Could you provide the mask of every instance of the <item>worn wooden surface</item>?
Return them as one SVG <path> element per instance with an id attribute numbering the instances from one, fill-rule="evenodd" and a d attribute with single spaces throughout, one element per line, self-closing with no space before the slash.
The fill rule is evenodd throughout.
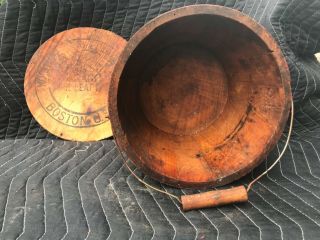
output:
<path id="1" fill-rule="evenodd" d="M 235 203 L 244 202 L 248 201 L 248 196 L 246 188 L 243 186 L 236 187 L 222 190 L 215 190 L 197 194 L 189 195 L 185 195 L 181 196 L 181 200 L 182 206 L 183 211 L 187 211 L 195 209 L 214 207 L 230 204 Z"/>
<path id="2" fill-rule="evenodd" d="M 75 28 L 58 34 L 46 41 L 37 51 L 32 58 L 27 69 L 24 83 L 26 100 L 29 108 L 34 117 L 43 127 L 56 136 L 69 140 L 86 141 L 98 140 L 112 136 L 107 104 L 109 83 L 114 66 L 120 54 L 126 45 L 126 41 L 121 37 L 111 32 L 105 30 L 90 28 Z"/>
<path id="3" fill-rule="evenodd" d="M 207 49 L 198 47 L 191 44 L 180 44 L 169 47 L 155 58 L 151 63 L 147 65 L 144 73 L 140 91 L 140 97 L 142 109 L 146 117 L 154 126 L 167 133 L 177 135 L 188 135 L 198 132 L 207 127 L 220 116 L 228 99 L 227 77 L 221 65 L 216 59 Z"/>
<path id="4" fill-rule="evenodd" d="M 279 47 L 265 29 L 248 17 L 237 11 L 217 6 L 190 6 L 172 11 L 153 20 L 138 31 L 129 41 L 115 69 L 109 92 L 109 109 L 114 134 L 121 148 L 145 173 L 162 182 L 178 187 L 199 187 L 226 184 L 239 178 L 247 173 L 260 163 L 278 140 L 286 123 L 290 107 L 291 95 L 289 70 Z"/>

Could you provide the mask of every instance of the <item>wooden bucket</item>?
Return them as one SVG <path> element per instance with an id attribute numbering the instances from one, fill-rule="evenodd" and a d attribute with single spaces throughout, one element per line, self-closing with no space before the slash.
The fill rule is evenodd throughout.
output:
<path id="1" fill-rule="evenodd" d="M 115 66 L 109 92 L 109 112 L 114 135 L 122 151 L 144 172 L 159 181 L 177 187 L 195 187 L 214 186 L 226 184 L 242 177 L 259 164 L 278 141 L 284 128 L 291 105 L 290 75 L 287 64 L 277 44 L 264 28 L 247 16 L 235 10 L 219 6 L 205 5 L 198 5 L 177 9 L 161 15 L 144 26 L 131 38 Z"/>

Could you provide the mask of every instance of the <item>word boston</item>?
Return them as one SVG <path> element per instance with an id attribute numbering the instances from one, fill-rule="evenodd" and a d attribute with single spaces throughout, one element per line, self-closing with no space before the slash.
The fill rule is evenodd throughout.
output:
<path id="1" fill-rule="evenodd" d="M 82 114 L 71 113 L 54 103 L 50 103 L 46 108 L 47 113 L 51 114 L 50 115 L 61 123 L 72 127 L 90 127 L 101 124 L 104 121 L 106 121 L 106 116 L 104 120 L 102 118 L 103 112 L 97 112 Z"/>

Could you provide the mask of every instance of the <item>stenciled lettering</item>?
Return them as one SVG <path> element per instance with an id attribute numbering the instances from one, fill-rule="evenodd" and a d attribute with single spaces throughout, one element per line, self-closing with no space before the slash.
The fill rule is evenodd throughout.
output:
<path id="1" fill-rule="evenodd" d="M 48 113 L 54 118 L 63 124 L 75 127 L 90 127 L 101 124 L 103 122 L 103 118 L 101 117 L 99 112 L 96 112 L 89 115 L 76 114 L 68 112 L 64 109 L 58 105 L 54 103 L 49 103 L 45 108 L 47 112 Z"/>
<path id="2" fill-rule="evenodd" d="M 97 83 L 94 81 L 72 81 L 68 80 L 64 83 L 65 85 L 65 91 L 71 92 L 69 91 L 82 92 L 97 92 L 98 90 Z"/>

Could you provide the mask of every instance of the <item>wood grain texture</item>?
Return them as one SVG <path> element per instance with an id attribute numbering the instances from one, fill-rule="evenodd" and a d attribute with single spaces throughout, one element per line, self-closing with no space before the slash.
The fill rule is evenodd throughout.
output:
<path id="1" fill-rule="evenodd" d="M 111 32 L 104 30 L 92 28 L 76 28 L 59 33 L 47 41 L 36 51 L 29 64 L 25 75 L 24 90 L 28 106 L 31 112 L 40 125 L 53 134 L 63 139 L 81 141 L 91 141 L 98 140 L 112 136 L 112 132 L 109 117 L 107 101 L 108 97 L 108 90 L 111 77 L 116 61 L 126 45 L 126 40 Z"/>
<path id="2" fill-rule="evenodd" d="M 168 12 L 154 19 L 139 30 L 129 41 L 115 68 L 109 91 L 109 110 L 114 134 L 122 151 L 141 169 L 147 174 L 160 181 L 178 187 L 204 187 L 222 185 L 233 181 L 243 176 L 259 164 L 274 146 L 280 137 L 288 117 L 291 101 L 290 76 L 287 64 L 278 45 L 262 26 L 238 11 L 218 6 L 202 5 L 185 7 Z"/>
<path id="3" fill-rule="evenodd" d="M 247 191 L 243 185 L 238 187 L 230 188 L 231 189 L 218 190 L 210 191 L 202 193 L 190 195 L 185 195 L 181 196 L 182 211 L 186 211 L 204 208 L 215 207 L 229 204 L 236 203 L 244 202 L 248 201 L 248 196 Z"/>

